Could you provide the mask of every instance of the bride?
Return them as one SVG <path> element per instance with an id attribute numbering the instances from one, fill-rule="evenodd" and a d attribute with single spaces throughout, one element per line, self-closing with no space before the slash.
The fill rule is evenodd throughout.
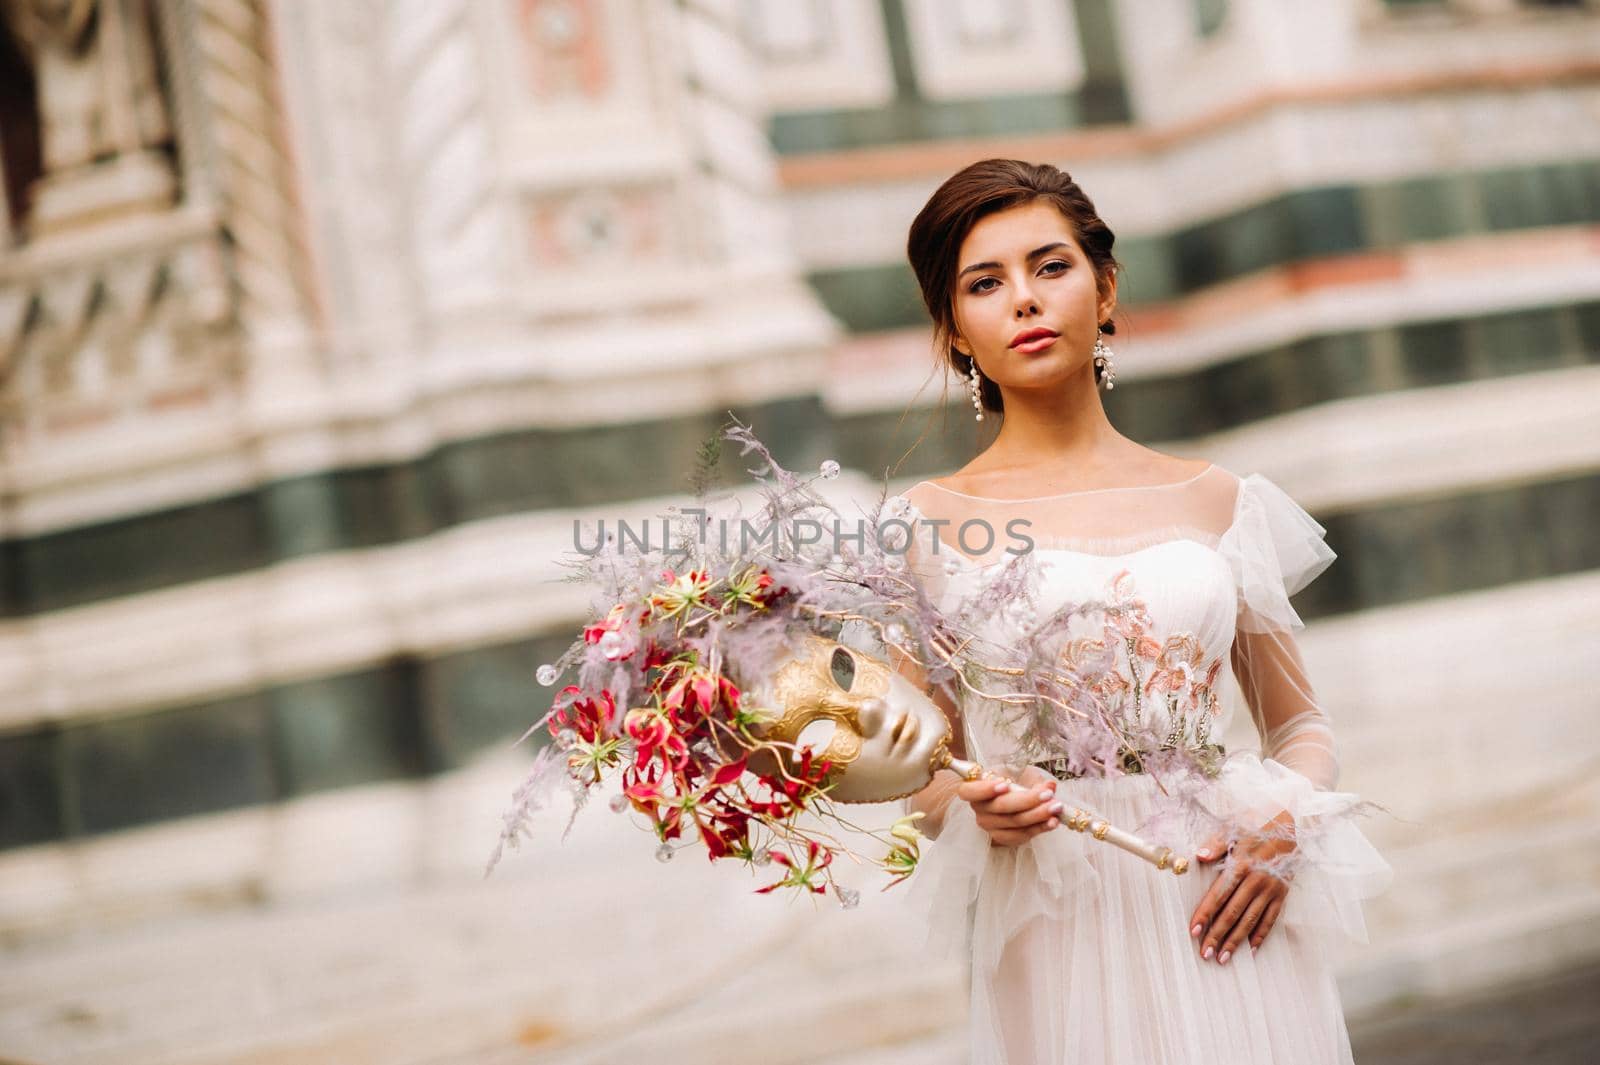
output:
<path id="1" fill-rule="evenodd" d="M 1111 231 L 1070 176 L 1051 166 L 991 158 L 962 169 L 936 191 L 911 225 L 907 251 L 935 326 L 937 356 L 967 382 L 976 418 L 1000 417 L 994 442 L 952 476 L 921 482 L 890 501 L 916 519 L 909 561 L 948 611 L 975 600 L 1018 551 L 996 532 L 1024 518 L 1037 575 L 1030 592 L 985 615 L 986 639 L 1027 640 L 1028 621 L 1072 601 L 1105 603 L 1102 613 L 1076 617 L 1063 653 L 1096 681 L 1096 699 L 1135 736 L 1156 736 L 1210 768 L 1200 801 L 1214 820 L 1165 824 L 1154 749 L 1122 751 L 1115 765 L 1088 766 L 1068 752 L 1043 750 L 991 704 L 930 689 L 954 724 L 957 754 L 1003 770 L 1003 778 L 964 782 L 947 769 L 907 802 L 931 840 L 911 892 L 926 907 L 929 932 L 971 958 L 972 1065 L 1333 1063 L 1352 1061 L 1331 959 L 1340 936 L 1365 941 L 1361 901 L 1387 886 L 1391 870 L 1353 822 L 1364 803 L 1335 789 L 1339 769 L 1328 715 L 1318 702 L 1293 634 L 1304 626 L 1287 598 L 1334 561 L 1320 525 L 1268 479 L 1154 451 L 1120 434 L 1106 417 L 1099 390 L 1113 388 L 1117 270 Z M 1161 826 L 1153 835 L 1196 857 L 1188 876 L 1174 876 L 1061 826 L 1063 804 L 1083 807 L 1125 829 Z M 1253 720 L 1262 751 L 1229 751 L 1219 742 L 1240 701 Z M 904 659 L 896 668 L 926 680 Z"/>

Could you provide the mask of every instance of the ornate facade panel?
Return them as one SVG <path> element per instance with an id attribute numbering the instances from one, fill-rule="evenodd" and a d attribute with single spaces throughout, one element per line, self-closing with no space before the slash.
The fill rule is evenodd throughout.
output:
<path id="1" fill-rule="evenodd" d="M 194 78 L 204 102 L 206 149 L 214 164 L 223 224 L 228 232 L 231 263 L 244 331 L 253 341 L 306 342 L 315 312 L 308 251 L 293 165 L 285 140 L 273 47 L 273 33 L 265 0 L 187 0 L 183 8 L 193 44 Z"/>
<path id="2" fill-rule="evenodd" d="M 880 4 L 855 0 L 746 0 L 745 7 L 750 37 L 764 75 L 766 104 L 774 111 L 808 111 L 825 109 L 869 107 L 884 104 L 894 97 L 895 85 Z"/>
<path id="3" fill-rule="evenodd" d="M 66 478 L 106 475 L 146 458 L 151 449 L 136 446 L 162 424 L 183 424 L 199 413 L 220 428 L 241 374 L 243 353 L 230 273 L 232 249 L 224 244 L 210 163 L 221 156 L 207 145 L 186 6 L 131 0 L 65 5 L 10 4 L 4 9 L 8 28 L 31 54 L 41 172 L 26 190 L 16 237 L 0 265 L 0 384 L 0 456 L 17 502 Z"/>
<path id="4" fill-rule="evenodd" d="M 475 16 L 484 6 L 471 0 L 393 0 L 382 24 L 397 129 L 400 175 L 406 189 L 410 234 L 425 303 L 438 315 L 483 306 L 499 297 L 505 276 L 503 206 L 494 189 L 493 131 L 488 105 L 481 35 L 492 30 L 492 22 Z"/>
<path id="5" fill-rule="evenodd" d="M 981 5 L 952 0 L 910 0 L 904 4 L 917 84 L 923 95 L 931 99 L 983 98 L 1015 93 L 1068 92 L 1081 87 L 1086 73 L 1073 4 L 1059 0 L 992 0 Z"/>

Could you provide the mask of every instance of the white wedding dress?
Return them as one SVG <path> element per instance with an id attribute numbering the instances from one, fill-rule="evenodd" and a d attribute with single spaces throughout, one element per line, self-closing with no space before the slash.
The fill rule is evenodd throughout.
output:
<path id="1" fill-rule="evenodd" d="M 1102 602 L 1116 609 L 1074 617 L 1065 653 L 1105 666 L 1097 697 L 1107 709 L 1188 747 L 1219 741 L 1239 704 L 1251 714 L 1263 751 L 1230 750 L 1197 796 L 1203 808 L 1230 825 L 1262 825 L 1284 809 L 1294 813 L 1297 862 L 1282 913 L 1258 952 L 1245 943 L 1226 965 L 1200 958 L 1188 921 L 1221 865 L 1197 863 L 1181 877 L 1063 825 L 1016 847 L 991 846 L 947 771 L 906 804 L 940 826 L 909 886 L 911 904 L 924 906 L 931 939 L 971 957 L 971 1065 L 1319 1065 L 1353 1060 L 1330 960 L 1337 936 L 1367 941 L 1361 901 L 1388 886 L 1392 870 L 1358 827 L 1359 797 L 1335 790 L 1338 768 L 1329 717 L 1317 701 L 1292 635 L 1304 626 L 1287 598 L 1334 561 L 1321 525 L 1260 474 L 1240 478 L 1215 464 L 1181 483 L 1007 500 L 970 496 L 924 481 L 888 501 L 887 513 L 916 526 L 908 557 L 935 604 L 999 644 L 1028 639 L 1029 622 L 1068 603 Z M 1191 856 L 1213 828 L 1165 816 L 1157 772 L 1062 779 L 1055 798 Z M 967 756 L 991 768 L 1040 760 L 1004 716 L 964 696 L 960 705 Z M 1021 535 L 1033 540 L 1029 593 L 984 602 L 982 592 L 1023 545 Z"/>

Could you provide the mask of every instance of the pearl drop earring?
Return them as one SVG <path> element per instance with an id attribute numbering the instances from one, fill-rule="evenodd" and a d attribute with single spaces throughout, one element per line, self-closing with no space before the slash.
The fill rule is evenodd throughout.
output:
<path id="1" fill-rule="evenodd" d="M 980 378 L 975 358 L 972 358 L 968 376 L 971 399 L 975 410 L 975 420 L 981 422 L 984 418 L 980 393 Z"/>
<path id="2" fill-rule="evenodd" d="M 1095 365 L 1101 369 L 1100 382 L 1107 392 L 1114 388 L 1115 377 L 1114 358 L 1112 350 L 1103 342 L 1100 328 L 1098 326 L 1093 352 Z"/>

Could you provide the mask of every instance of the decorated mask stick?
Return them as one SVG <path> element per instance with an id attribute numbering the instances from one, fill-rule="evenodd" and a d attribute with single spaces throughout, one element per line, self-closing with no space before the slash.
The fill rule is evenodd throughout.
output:
<path id="1" fill-rule="evenodd" d="M 791 750 L 801 745 L 801 733 L 816 722 L 832 722 L 832 734 L 818 756 L 840 767 L 828 795 L 842 803 L 879 803 L 904 798 L 925 788 L 940 769 L 949 768 L 968 781 L 1001 774 L 988 773 L 976 763 L 954 757 L 949 751 L 952 735 L 948 719 L 936 704 L 884 661 L 822 636 L 806 636 L 801 652 L 782 663 L 761 695 L 763 704 L 777 708 L 759 727 L 764 738 Z M 1063 825 L 1119 847 L 1157 866 L 1181 875 L 1188 870 L 1189 860 L 1175 855 L 1171 848 L 1153 845 L 1080 808 L 1067 805 L 1062 816 Z"/>

